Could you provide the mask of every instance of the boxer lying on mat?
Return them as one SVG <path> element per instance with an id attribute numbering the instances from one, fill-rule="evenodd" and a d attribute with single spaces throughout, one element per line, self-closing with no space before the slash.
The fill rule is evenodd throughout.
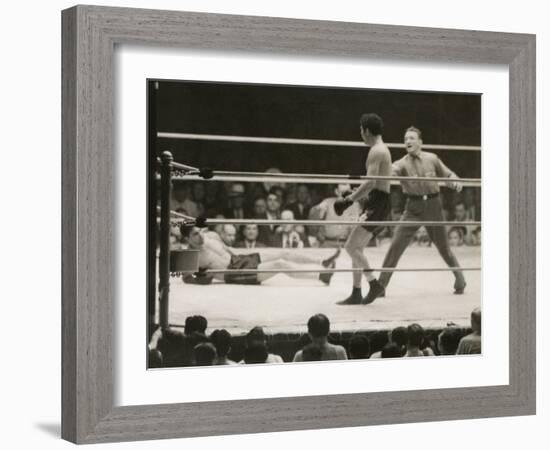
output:
<path id="1" fill-rule="evenodd" d="M 335 261 L 340 253 L 340 248 L 326 259 L 320 260 L 297 249 L 292 250 L 268 251 L 263 251 L 247 254 L 236 254 L 227 246 L 223 242 L 217 233 L 199 228 L 193 225 L 181 225 L 181 233 L 190 250 L 199 250 L 199 272 L 192 274 L 188 273 L 183 275 L 183 281 L 187 283 L 200 284 L 210 284 L 214 278 L 232 284 L 258 284 L 283 272 L 292 278 L 311 279 L 319 280 L 326 285 L 330 284 L 333 273 L 305 272 L 294 272 L 296 270 L 315 267 L 319 269 L 334 269 Z M 234 272 L 209 274 L 208 270 L 222 271 L 227 269 Z M 260 272 L 246 272 L 256 270 Z M 263 270 L 269 270 L 269 272 L 261 272 Z"/>

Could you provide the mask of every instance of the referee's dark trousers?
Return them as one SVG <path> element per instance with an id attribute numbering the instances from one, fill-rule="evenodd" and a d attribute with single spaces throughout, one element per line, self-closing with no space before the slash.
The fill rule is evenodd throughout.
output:
<path id="1" fill-rule="evenodd" d="M 444 221 L 443 217 L 441 200 L 439 194 L 430 194 L 421 196 L 408 196 L 404 212 L 400 221 Z M 394 268 L 420 226 L 404 226 L 400 225 L 395 228 L 394 236 L 390 247 L 385 257 L 383 264 L 383 268 Z M 448 243 L 446 230 L 444 226 L 425 226 L 430 238 L 437 248 L 440 254 L 449 267 L 459 267 L 459 264 Z M 453 271 L 455 278 L 455 289 L 463 289 L 465 285 L 463 273 L 461 270 Z M 379 277 L 380 282 L 385 288 L 388 285 L 393 272 L 382 272 Z"/>

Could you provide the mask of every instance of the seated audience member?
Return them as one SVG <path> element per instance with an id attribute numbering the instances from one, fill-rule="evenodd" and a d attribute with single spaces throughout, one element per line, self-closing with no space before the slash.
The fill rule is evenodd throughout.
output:
<path id="1" fill-rule="evenodd" d="M 237 234 L 237 230 L 233 224 L 224 224 L 219 235 L 223 242 L 223 243 L 229 247 L 233 247 L 235 243 Z"/>
<path id="2" fill-rule="evenodd" d="M 275 235 L 272 239 L 272 245 L 281 248 L 300 248 L 309 247 L 309 243 L 305 234 L 300 233 L 297 226 L 290 224 L 285 224 L 278 227 Z M 290 221 L 294 220 L 294 216 L 292 210 L 286 209 L 281 212 L 281 219 Z"/>
<path id="3" fill-rule="evenodd" d="M 278 187 L 276 186 L 282 187 L 282 183 L 278 182 L 276 177 L 272 177 L 272 181 L 267 181 L 263 182 L 263 185 L 265 192 L 269 192 L 273 187 Z M 282 174 L 282 172 L 279 168 L 273 167 L 269 168 L 264 172 L 267 174 Z M 270 177 L 266 178 L 270 180 Z"/>
<path id="4" fill-rule="evenodd" d="M 471 323 L 472 333 L 467 335 L 460 340 L 456 354 L 481 354 L 481 308 L 475 308 L 471 314 Z"/>
<path id="5" fill-rule="evenodd" d="M 403 326 L 400 326 L 393 329 L 390 335 L 391 342 L 399 346 L 401 350 L 401 354 L 402 356 L 406 353 L 406 349 L 408 340 L 408 333 L 407 328 Z"/>
<path id="6" fill-rule="evenodd" d="M 163 357 L 161 352 L 157 349 L 149 349 L 148 352 L 148 368 L 159 368 L 163 366 Z"/>
<path id="7" fill-rule="evenodd" d="M 244 353 L 244 364 L 251 364 L 268 363 L 268 353 L 267 348 L 264 342 L 260 341 L 254 341 L 247 346 Z"/>
<path id="8" fill-rule="evenodd" d="M 339 345 L 333 345 L 328 342 L 328 337 L 330 330 L 330 322 L 327 316 L 323 314 L 317 314 L 308 319 L 308 333 L 312 339 L 312 343 L 320 348 L 322 352 L 321 360 L 346 360 L 347 356 L 345 348 Z M 299 362 L 303 361 L 303 350 L 299 350 L 295 355 L 293 361 L 295 362 Z"/>
<path id="9" fill-rule="evenodd" d="M 476 198 L 476 191 L 482 191 L 473 187 L 465 187 L 462 192 L 462 202 L 465 214 L 465 220 L 473 221 L 478 220 L 478 210 Z"/>
<path id="10" fill-rule="evenodd" d="M 171 224 L 170 229 L 170 234 L 169 238 L 170 244 L 170 249 L 173 250 L 180 250 L 183 248 L 182 237 L 180 226 L 179 224 Z"/>
<path id="11" fill-rule="evenodd" d="M 401 350 L 400 356 L 403 356 L 406 352 L 407 340 L 408 342 L 407 328 L 402 326 L 395 328 L 388 333 L 388 343 L 392 343 L 397 345 Z M 379 351 L 372 354 L 369 358 L 382 358 L 382 351 Z"/>
<path id="12" fill-rule="evenodd" d="M 440 355 L 455 355 L 460 341 L 463 336 L 461 329 L 455 326 L 448 326 L 442 330 L 438 336 L 438 342 L 437 346 L 440 353 Z"/>
<path id="13" fill-rule="evenodd" d="M 265 198 L 261 196 L 257 197 L 254 201 L 253 208 L 251 216 L 252 218 L 263 219 L 267 219 L 267 202 Z"/>
<path id="14" fill-rule="evenodd" d="M 191 186 L 187 184 L 181 184 L 177 183 L 174 187 L 170 201 L 170 209 L 177 212 L 193 217 L 199 217 L 199 208 L 196 203 L 192 199 L 191 190 Z"/>
<path id="15" fill-rule="evenodd" d="M 259 229 L 258 225 L 254 224 L 248 224 L 244 226 L 242 233 L 243 235 L 243 239 L 236 242 L 235 245 L 236 248 L 246 248 L 251 249 L 260 247 L 266 247 L 266 245 L 258 239 L 259 235 Z"/>
<path id="16" fill-rule="evenodd" d="M 458 200 L 455 204 L 454 209 L 454 221 L 457 222 L 461 222 L 473 220 L 466 208 L 465 204 L 462 200 Z"/>
<path id="17" fill-rule="evenodd" d="M 223 231 L 224 224 L 216 224 L 214 225 L 208 225 L 208 230 L 216 232 L 220 236 Z M 224 219 L 226 218 L 223 214 L 219 213 L 215 213 L 214 218 L 217 219 Z"/>
<path id="18" fill-rule="evenodd" d="M 304 220 L 308 219 L 310 209 L 311 209 L 309 189 L 306 185 L 302 184 L 297 186 L 296 193 L 296 201 L 292 202 L 287 205 L 287 209 L 289 209 L 293 212 L 294 216 L 297 220 Z"/>
<path id="19" fill-rule="evenodd" d="M 454 222 L 462 222 L 475 220 L 475 208 L 468 210 L 466 206 L 464 201 L 460 200 L 454 205 Z M 462 231 L 464 244 L 471 245 L 472 233 L 474 229 L 473 226 L 459 226 Z"/>
<path id="20" fill-rule="evenodd" d="M 270 192 L 267 196 L 266 205 L 266 214 L 265 218 L 271 220 L 277 220 L 281 218 L 281 212 L 280 210 L 281 204 L 278 197 L 274 192 Z M 269 246 L 274 247 L 278 246 L 273 242 L 276 238 L 276 234 L 277 226 L 274 224 L 262 226 L 265 237 L 263 235 L 261 240 Z"/>
<path id="21" fill-rule="evenodd" d="M 256 343 L 261 343 L 266 349 L 266 359 L 262 362 L 269 363 L 284 363 L 282 357 L 276 354 L 270 353 L 267 350 L 267 337 L 264 332 L 262 327 L 256 326 L 250 330 L 246 337 L 246 347 L 248 348 L 252 346 Z M 241 363 L 246 362 L 247 361 L 241 361 Z M 258 350 L 256 347 L 256 353 Z"/>
<path id="22" fill-rule="evenodd" d="M 471 213 L 472 220 L 476 220 L 477 221 L 481 220 L 481 211 L 482 193 L 482 189 L 472 187 L 472 188 L 467 190 L 472 192 L 468 193 L 470 194 L 466 193 L 464 199 L 465 199 L 466 207 Z M 469 206 L 470 198 L 468 197 L 472 197 L 473 204 Z"/>
<path id="23" fill-rule="evenodd" d="M 432 243 L 426 228 L 423 226 L 416 231 L 414 238 L 414 241 L 413 241 L 416 246 L 425 247 L 429 247 Z"/>
<path id="24" fill-rule="evenodd" d="M 433 356 L 433 352 L 429 347 L 423 348 L 424 341 L 425 337 L 424 330 L 420 325 L 415 323 L 407 327 L 407 334 L 408 338 L 407 343 L 407 351 L 405 355 L 406 357 L 429 356 Z"/>
<path id="25" fill-rule="evenodd" d="M 355 334 L 351 337 L 348 346 L 349 359 L 368 359 L 370 354 L 370 344 L 368 339 L 365 335 Z"/>
<path id="26" fill-rule="evenodd" d="M 313 344 L 309 344 L 304 347 L 302 351 L 302 355 L 303 361 L 321 361 L 322 355 L 322 350 L 317 345 Z"/>
<path id="27" fill-rule="evenodd" d="M 215 347 L 217 356 L 215 364 L 218 365 L 233 365 L 237 363 L 227 357 L 231 349 L 231 334 L 227 330 L 223 329 L 216 329 L 210 336 L 211 341 Z"/>
<path id="28" fill-rule="evenodd" d="M 380 357 L 380 353 L 382 349 L 389 341 L 389 335 L 388 331 L 384 330 L 378 330 L 369 335 L 370 344 L 370 348 L 372 353 L 370 358 L 375 357 Z"/>
<path id="29" fill-rule="evenodd" d="M 205 186 L 202 182 L 195 181 L 192 185 L 192 198 L 196 205 L 199 216 L 204 216 L 206 211 L 205 204 L 205 199 L 206 195 Z"/>
<path id="30" fill-rule="evenodd" d="M 198 332 L 202 334 L 205 334 L 208 323 L 206 318 L 201 315 L 196 315 L 192 316 L 188 316 L 185 321 L 184 331 L 186 335 L 190 335 L 194 333 L 194 332 Z"/>
<path id="31" fill-rule="evenodd" d="M 232 183 L 229 193 L 229 207 L 224 211 L 224 215 L 228 218 L 239 219 L 245 218 L 244 204 L 245 200 L 245 189 L 243 184 L 239 183 Z"/>
<path id="32" fill-rule="evenodd" d="M 471 244 L 477 246 L 481 246 L 482 242 L 481 230 L 481 226 L 477 226 L 473 232 L 472 233 L 472 240 Z"/>
<path id="33" fill-rule="evenodd" d="M 203 342 L 198 344 L 193 348 L 194 352 L 195 364 L 198 366 L 209 366 L 214 364 L 216 360 L 216 349 L 212 343 L 207 342 Z"/>
<path id="34" fill-rule="evenodd" d="M 348 221 L 352 221 L 357 220 L 361 212 L 360 204 L 356 202 L 344 212 L 341 216 L 337 216 L 334 210 L 334 202 L 346 192 L 351 192 L 351 186 L 348 184 L 339 184 L 334 190 L 335 195 L 324 199 L 318 204 L 311 208 L 308 218 L 311 220 L 324 220 L 331 221 L 335 220 Z M 350 232 L 353 227 L 348 225 L 328 225 L 317 227 L 311 227 L 310 233 L 315 236 L 321 247 L 339 247 L 345 242 Z"/>
<path id="35" fill-rule="evenodd" d="M 187 337 L 180 331 L 170 328 L 168 328 L 162 332 L 161 336 L 157 342 L 157 348 L 162 355 L 162 359 L 163 367 L 180 367 L 190 365 L 194 355 L 185 354 L 188 349 L 186 345 L 187 341 Z"/>
<path id="36" fill-rule="evenodd" d="M 205 196 L 203 202 L 204 203 L 205 215 L 208 217 L 215 217 L 215 215 L 221 212 L 219 207 L 222 203 L 220 191 L 221 191 L 221 183 L 211 182 L 206 182 L 205 185 Z"/>
<path id="37" fill-rule="evenodd" d="M 181 212 L 186 211 L 183 213 L 194 217 L 199 217 L 199 209 L 196 204 L 191 198 L 191 188 L 189 184 L 183 183 L 176 183 L 172 192 L 172 197 L 170 203 L 170 209 L 174 211 Z"/>
<path id="38" fill-rule="evenodd" d="M 463 227 L 452 227 L 448 232 L 448 237 L 449 245 L 452 247 L 463 246 L 464 244 L 464 234 Z"/>
<path id="39" fill-rule="evenodd" d="M 246 184 L 245 201 L 244 205 L 245 211 L 245 218 L 250 218 L 254 216 L 255 203 L 258 198 L 264 198 L 265 192 L 262 184 L 257 182 L 250 182 Z M 264 207 L 264 213 L 265 211 L 265 205 Z"/>
<path id="40" fill-rule="evenodd" d="M 286 191 L 284 186 L 282 185 L 277 185 L 272 187 L 269 191 L 269 193 L 274 193 L 278 198 L 279 203 L 280 207 L 281 207 L 286 204 Z"/>
<path id="41" fill-rule="evenodd" d="M 391 342 L 387 344 L 386 344 L 380 353 L 380 358 L 399 358 L 403 356 L 402 350 L 400 346 L 395 343 Z"/>
<path id="42" fill-rule="evenodd" d="M 195 364 L 194 353 L 193 349 L 198 344 L 209 341 L 205 334 L 207 326 L 207 320 L 204 316 L 198 315 L 188 316 L 185 321 L 184 334 L 185 339 L 183 343 L 184 363 L 183 365 L 187 366 Z"/>
<path id="43" fill-rule="evenodd" d="M 257 197 L 254 201 L 253 212 L 252 210 L 251 218 L 260 219 L 268 219 L 267 210 L 267 202 L 266 198 L 262 197 Z M 266 245 L 269 245 L 270 239 L 272 232 L 272 228 L 267 225 L 258 225 L 258 240 Z"/>

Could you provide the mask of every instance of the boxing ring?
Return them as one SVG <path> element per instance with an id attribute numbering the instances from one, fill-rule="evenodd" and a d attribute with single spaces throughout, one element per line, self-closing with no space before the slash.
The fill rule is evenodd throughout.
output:
<path id="1" fill-rule="evenodd" d="M 242 182 L 263 182 L 329 184 L 347 183 L 353 185 L 361 184 L 366 180 L 390 180 L 392 184 L 399 184 L 401 180 L 432 181 L 444 185 L 452 179 L 433 177 L 367 176 L 219 171 L 208 168 L 199 168 L 175 162 L 170 152 L 163 152 L 158 161 L 158 180 L 160 184 L 160 230 L 158 266 L 158 295 L 156 304 L 155 319 L 163 328 L 183 326 L 186 316 L 202 315 L 208 318 L 208 329 L 224 328 L 234 335 L 244 334 L 255 326 L 262 326 L 267 333 L 304 333 L 308 317 L 321 311 L 331 319 L 331 331 L 341 332 L 379 330 L 418 322 L 426 329 L 443 327 L 450 321 L 462 327 L 469 327 L 471 310 L 481 304 L 481 247 L 454 247 L 453 250 L 461 263 L 461 267 L 447 267 L 434 247 L 408 247 L 396 268 L 383 268 L 382 263 L 389 244 L 364 249 L 374 272 L 393 271 L 394 275 L 384 297 L 369 305 L 337 305 L 336 301 L 347 296 L 351 287 L 351 272 L 364 270 L 351 267 L 351 259 L 343 251 L 334 268 L 312 269 L 300 269 L 305 272 L 334 272 L 330 287 L 308 280 L 292 278 L 281 272 L 259 285 L 238 285 L 215 281 L 209 285 L 196 285 L 183 283 L 181 267 L 175 267 L 170 248 L 170 229 L 173 224 L 193 225 L 202 228 L 219 224 L 296 225 L 359 225 L 358 221 L 234 219 L 219 219 L 187 216 L 170 210 L 171 189 L 174 182 L 204 180 Z M 365 146 L 358 142 L 310 140 L 158 133 L 158 137 L 182 139 L 199 139 L 304 144 Z M 369 221 L 368 225 L 389 227 L 402 226 L 480 226 L 482 222 L 472 221 L 409 222 L 397 221 Z M 468 289 L 461 295 L 454 295 L 450 289 L 456 269 L 467 273 Z M 439 148 L 456 151 L 480 151 L 481 147 L 424 145 L 424 149 Z M 295 251 L 305 252 L 319 258 L 326 257 L 329 249 L 303 248 Z M 246 270 L 227 269 L 223 270 L 207 270 L 206 273 L 221 274 L 232 272 L 251 273 L 269 271 L 256 269 Z M 481 187 L 481 179 L 459 178 L 461 185 Z M 250 249 L 231 249 L 236 253 L 249 253 Z M 403 144 L 388 144 L 389 147 L 403 148 Z M 262 249 L 262 253 L 273 252 L 281 249 Z M 186 268 L 187 273 L 196 271 L 196 269 Z M 437 277 L 430 275 L 440 273 Z"/>

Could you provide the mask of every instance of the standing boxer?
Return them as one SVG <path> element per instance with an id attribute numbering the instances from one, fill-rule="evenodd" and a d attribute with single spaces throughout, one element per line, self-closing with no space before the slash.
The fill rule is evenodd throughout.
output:
<path id="1" fill-rule="evenodd" d="M 379 221 L 387 220 L 391 209 L 390 196 L 390 180 L 373 180 L 366 181 L 350 194 L 340 198 L 334 202 L 334 210 L 339 216 L 356 201 L 366 198 L 365 207 L 363 213 L 367 223 L 355 227 L 351 232 L 344 247 L 352 259 L 352 268 L 363 268 L 363 272 L 370 286 L 369 293 L 383 291 L 383 287 L 373 275 L 367 259 L 364 254 L 364 249 L 370 239 L 382 231 L 383 227 L 368 225 L 368 220 Z M 373 113 L 361 115 L 360 124 L 360 130 L 361 136 L 366 145 L 370 147 L 366 161 L 366 175 L 371 176 L 390 176 L 392 168 L 390 151 L 382 140 L 383 122 L 379 116 Z M 362 276 L 361 272 L 356 271 L 352 273 L 353 286 L 352 291 L 349 297 L 339 302 L 340 305 L 362 304 L 365 300 L 362 296 L 361 288 Z"/>

